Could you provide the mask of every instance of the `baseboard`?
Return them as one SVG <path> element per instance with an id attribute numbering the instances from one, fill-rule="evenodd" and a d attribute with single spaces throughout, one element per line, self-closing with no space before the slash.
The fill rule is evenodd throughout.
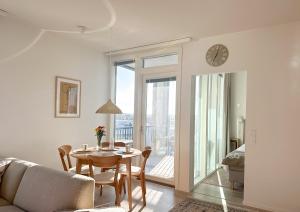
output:
<path id="1" fill-rule="evenodd" d="M 181 196 L 187 197 L 187 198 L 191 196 L 191 193 L 189 192 L 187 192 L 175 189 L 175 194 L 177 194 Z"/>
<path id="2" fill-rule="evenodd" d="M 267 211 L 285 212 L 289 212 L 285 209 L 280 208 L 276 208 L 269 206 L 268 206 L 264 204 L 258 203 L 254 203 L 249 201 L 245 201 L 244 199 L 243 204 L 244 206 L 245 204 L 245 206 L 254 208 L 261 209 Z"/>
<path id="3" fill-rule="evenodd" d="M 171 184 L 163 182 L 160 182 L 156 180 L 152 179 L 146 179 L 146 181 L 161 185 L 170 187 L 175 188 L 175 186 Z"/>

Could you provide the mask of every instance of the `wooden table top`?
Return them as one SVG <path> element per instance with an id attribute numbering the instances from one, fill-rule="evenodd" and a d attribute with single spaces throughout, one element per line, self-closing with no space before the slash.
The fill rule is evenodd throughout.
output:
<path id="1" fill-rule="evenodd" d="M 80 159 L 87 159 L 88 154 L 89 155 L 93 155 L 101 157 L 104 157 L 116 155 L 121 155 L 123 159 L 124 158 L 130 158 L 135 157 L 141 155 L 142 152 L 140 150 L 133 148 L 129 149 L 131 150 L 131 153 L 126 153 L 125 151 L 125 147 L 115 147 L 115 149 L 114 151 L 110 150 L 101 150 L 97 151 L 95 147 L 90 147 L 92 148 L 88 148 L 87 151 L 83 151 L 83 149 L 76 149 L 71 152 L 70 155 L 75 158 Z"/>

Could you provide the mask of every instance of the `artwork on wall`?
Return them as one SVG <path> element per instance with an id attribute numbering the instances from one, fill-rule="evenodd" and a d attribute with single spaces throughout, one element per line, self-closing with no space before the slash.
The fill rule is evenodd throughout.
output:
<path id="1" fill-rule="evenodd" d="M 56 91 L 55 112 L 55 117 L 72 118 L 79 118 L 80 116 L 80 102 L 81 86 L 81 82 L 82 81 L 73 79 L 61 77 L 56 77 Z"/>

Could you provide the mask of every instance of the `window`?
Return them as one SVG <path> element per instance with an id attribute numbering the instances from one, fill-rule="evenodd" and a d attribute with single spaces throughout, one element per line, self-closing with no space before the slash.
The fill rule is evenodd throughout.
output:
<path id="1" fill-rule="evenodd" d="M 148 68 L 160 66 L 173 65 L 178 64 L 178 55 L 176 54 L 171 54 L 167 55 L 157 56 L 152 57 L 148 57 L 143 59 L 143 68 Z"/>
<path id="2" fill-rule="evenodd" d="M 115 75 L 115 89 L 116 105 L 122 110 L 123 114 L 119 114 L 115 116 L 115 122 L 114 133 L 115 141 L 121 141 L 132 142 L 133 140 L 134 107 L 135 85 L 135 62 L 131 60 L 132 61 L 119 62 L 115 63 L 116 70 Z"/>

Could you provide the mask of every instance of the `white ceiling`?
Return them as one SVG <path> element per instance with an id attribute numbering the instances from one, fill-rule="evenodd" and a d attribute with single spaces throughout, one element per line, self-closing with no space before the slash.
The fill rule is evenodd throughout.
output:
<path id="1" fill-rule="evenodd" d="M 108 28 L 113 25 L 112 34 L 112 50 L 121 49 L 165 41 L 172 40 L 189 36 L 194 38 L 198 38 L 239 31 L 271 25 L 286 23 L 300 20 L 300 0 L 0 0 L 0 8 L 8 11 L 11 17 L 15 16 L 40 28 L 51 30 L 62 31 L 67 35 L 107 51 L 110 45 L 109 42 L 110 38 Z M 83 34 L 78 33 L 77 25 L 82 25 L 87 27 L 87 33 Z M 89 33 L 93 31 L 97 32 Z"/>

